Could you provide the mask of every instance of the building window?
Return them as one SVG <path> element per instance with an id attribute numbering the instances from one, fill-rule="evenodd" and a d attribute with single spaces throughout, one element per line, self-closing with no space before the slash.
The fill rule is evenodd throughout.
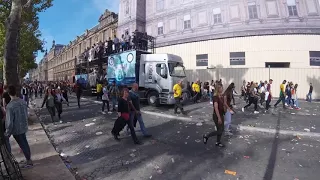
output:
<path id="1" fill-rule="evenodd" d="M 289 16 L 298 16 L 298 14 L 295 0 L 287 0 L 288 12 Z"/>
<path id="2" fill-rule="evenodd" d="M 320 51 L 311 51 L 309 52 L 310 62 L 310 66 L 320 66 Z"/>
<path id="3" fill-rule="evenodd" d="M 190 15 L 185 15 L 184 18 L 184 29 L 190 29 L 191 27 L 191 19 Z"/>
<path id="4" fill-rule="evenodd" d="M 214 24 L 222 23 L 221 13 L 221 9 L 219 8 L 215 8 L 213 11 L 213 18 Z"/>
<path id="5" fill-rule="evenodd" d="M 255 3 L 256 2 L 250 2 L 252 3 L 248 3 L 248 9 L 249 15 L 249 19 L 258 19 L 258 16 L 257 7 Z"/>
<path id="6" fill-rule="evenodd" d="M 230 65 L 245 65 L 245 52 L 230 52 Z"/>
<path id="7" fill-rule="evenodd" d="M 290 62 L 265 62 L 265 67 L 267 68 L 271 67 L 269 68 L 290 68 Z"/>
<path id="8" fill-rule="evenodd" d="M 205 10 L 204 12 L 202 12 L 198 13 L 198 24 L 200 25 L 208 23 L 207 22 L 207 15 Z"/>
<path id="9" fill-rule="evenodd" d="M 196 55 L 196 66 L 208 66 L 208 54 L 198 54 L 200 55 Z"/>
<path id="10" fill-rule="evenodd" d="M 163 35 L 164 31 L 163 24 L 163 22 L 159 22 L 158 25 L 158 35 Z"/>
<path id="11" fill-rule="evenodd" d="M 160 11 L 164 9 L 164 0 L 156 0 L 156 7 L 157 11 Z"/>

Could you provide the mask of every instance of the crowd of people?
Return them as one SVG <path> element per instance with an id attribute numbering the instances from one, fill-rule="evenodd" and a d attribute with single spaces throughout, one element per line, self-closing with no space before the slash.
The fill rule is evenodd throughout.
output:
<path id="1" fill-rule="evenodd" d="M 187 85 L 187 89 L 191 92 L 193 102 L 196 103 L 202 100 L 202 97 L 210 97 L 210 104 L 213 104 L 213 120 L 216 126 L 216 131 L 203 135 L 203 140 L 204 144 L 207 144 L 208 139 L 213 136 L 217 136 L 216 146 L 223 147 L 225 146 L 221 143 L 221 138 L 223 133 L 228 136 L 233 135 L 230 128 L 232 116 L 235 112 L 234 110 L 235 100 L 234 95 L 238 94 L 235 90 L 235 84 L 231 82 L 224 91 L 221 79 L 216 81 L 212 80 L 211 83 L 207 82 L 203 83 L 198 80 Z M 271 105 L 270 105 L 273 95 L 271 88 L 273 80 L 269 78 L 269 81 L 260 81 L 260 83 L 252 81 L 250 82 L 243 81 L 243 85 L 241 87 L 241 94 L 240 98 L 244 100 L 247 104 L 240 110 L 244 111 L 253 104 L 254 106 L 254 113 L 258 115 L 258 106 L 266 111 L 270 109 Z M 297 92 L 298 94 L 298 84 L 284 80 L 280 86 L 280 91 L 279 98 L 274 105 L 275 109 L 279 103 L 282 102 L 283 108 L 300 110 Z M 181 113 L 185 114 L 182 103 L 181 104 L 183 84 L 181 80 L 173 87 L 174 97 L 176 101 L 174 113 L 178 113 L 177 110 L 180 109 Z M 311 102 L 312 98 L 313 87 L 311 83 L 310 84 L 309 91 L 306 96 L 307 101 Z"/>
<path id="2" fill-rule="evenodd" d="M 133 49 L 146 50 L 148 50 L 148 43 L 150 40 L 150 36 L 148 36 L 147 33 L 138 32 L 137 29 L 134 33 L 133 31 L 133 36 L 130 36 L 128 31 L 126 31 L 124 35 L 123 33 L 120 38 L 115 35 L 114 34 L 113 40 L 110 36 L 109 39 L 104 42 L 100 41 L 96 43 L 94 43 L 91 47 L 87 47 L 87 48 L 82 54 L 80 58 L 91 61 L 97 59 L 101 59 L 103 56 L 121 52 Z"/>
<path id="3" fill-rule="evenodd" d="M 33 166 L 30 149 L 26 136 L 28 128 L 28 112 L 29 104 L 34 99 L 43 98 L 41 108 L 45 106 L 54 124 L 58 122 L 63 123 L 61 116 L 63 111 L 63 102 L 69 107 L 68 93 L 71 93 L 73 87 L 67 82 L 44 83 L 38 82 L 24 84 L 19 94 L 15 86 L 4 86 L 1 92 L 1 105 L 0 118 L 3 119 L 2 131 L 8 152 L 12 152 L 9 139 L 12 135 L 19 145 L 27 161 L 21 162 L 21 168 L 28 168 Z M 140 110 L 140 97 L 138 91 L 138 84 L 134 83 L 130 91 L 128 88 L 120 88 L 113 82 L 111 86 L 105 81 L 99 81 L 97 85 L 97 100 L 102 101 L 101 111 L 104 115 L 106 105 L 108 113 L 117 112 L 118 117 L 111 132 L 115 140 L 120 141 L 119 136 L 121 131 L 125 129 L 131 136 L 135 144 L 142 144 L 135 133 L 136 124 L 139 123 L 141 131 L 145 137 L 151 137 L 146 128 Z M 217 136 L 216 146 L 221 147 L 225 147 L 221 140 L 223 133 L 228 136 L 233 135 L 230 127 L 232 120 L 232 115 L 235 113 L 234 108 L 235 102 L 234 95 L 237 94 L 234 83 L 230 83 L 224 91 L 221 78 L 220 80 L 202 83 L 198 80 L 187 84 L 187 88 L 191 93 L 191 98 L 193 103 L 197 103 L 206 98 L 210 99 L 210 104 L 213 104 L 213 120 L 216 126 L 216 130 L 208 134 L 203 134 L 203 143 L 207 144 L 208 139 L 213 136 Z M 248 104 L 242 108 L 243 113 L 249 106 L 254 105 L 254 113 L 259 113 L 258 106 L 266 111 L 270 109 L 270 104 L 273 97 L 272 87 L 273 79 L 268 80 L 270 81 L 250 82 L 243 81 L 241 88 L 241 98 Z M 280 86 L 280 91 L 279 98 L 274 105 L 275 109 L 281 101 L 284 109 L 300 109 L 297 96 L 298 88 L 298 84 L 284 80 Z M 173 88 L 174 96 L 176 103 L 174 109 L 174 113 L 178 113 L 178 108 L 182 114 L 186 114 L 181 102 L 183 91 L 183 82 L 181 79 Z M 79 109 L 83 88 L 80 83 L 76 83 L 73 90 L 76 94 Z M 310 89 L 306 96 L 306 100 L 311 102 L 312 98 L 313 87 L 310 82 Z M 110 111 L 110 100 L 112 104 L 112 111 Z M 54 120 L 57 113 L 58 121 Z"/>

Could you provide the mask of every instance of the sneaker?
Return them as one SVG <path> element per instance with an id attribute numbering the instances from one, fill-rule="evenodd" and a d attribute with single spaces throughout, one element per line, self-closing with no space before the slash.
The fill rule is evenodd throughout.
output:
<path id="1" fill-rule="evenodd" d="M 258 111 L 254 111 L 254 114 L 259 114 L 259 112 Z"/>
<path id="2" fill-rule="evenodd" d="M 111 132 L 114 137 L 115 140 L 120 141 L 120 140 L 118 136 L 119 135 L 114 134 L 116 133 Z"/>
<path id="3" fill-rule="evenodd" d="M 207 144 L 208 138 L 206 135 L 203 135 L 203 143 L 206 144 Z"/>
<path id="4" fill-rule="evenodd" d="M 294 108 L 297 110 L 301 110 L 301 108 L 299 107 Z"/>
<path id="5" fill-rule="evenodd" d="M 33 163 L 32 160 L 27 160 L 29 161 L 25 161 L 25 162 L 20 164 L 19 167 L 22 169 L 32 168 L 33 167 Z"/>
<path id="6" fill-rule="evenodd" d="M 210 104 L 213 104 L 213 102 L 210 102 Z"/>
<path id="7" fill-rule="evenodd" d="M 142 145 L 143 143 L 139 141 L 135 141 L 134 144 L 138 145 Z"/>
<path id="8" fill-rule="evenodd" d="M 244 112 L 244 108 L 242 108 L 242 112 Z"/>
<path id="9" fill-rule="evenodd" d="M 149 134 L 148 134 L 143 136 L 146 138 L 149 138 L 153 136 Z"/>
<path id="10" fill-rule="evenodd" d="M 106 114 L 103 110 L 102 113 L 102 114 Z"/>
<path id="11" fill-rule="evenodd" d="M 62 124 L 63 122 L 64 121 L 60 120 L 59 123 Z"/>
<path id="12" fill-rule="evenodd" d="M 220 142 L 216 142 L 216 144 L 215 145 L 222 148 L 223 147 L 225 147 L 225 145 L 224 145 Z"/>

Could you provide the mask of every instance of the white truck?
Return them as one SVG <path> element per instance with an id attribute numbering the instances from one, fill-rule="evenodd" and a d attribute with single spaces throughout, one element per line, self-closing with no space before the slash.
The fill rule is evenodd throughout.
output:
<path id="1" fill-rule="evenodd" d="M 183 98 L 186 99 L 190 97 L 190 92 L 186 91 L 187 83 L 185 71 L 182 60 L 180 56 L 169 54 L 151 54 L 143 51 L 139 51 L 133 50 L 111 55 L 108 59 L 108 66 L 107 79 L 110 85 L 114 82 L 119 86 L 125 86 L 129 87 L 135 82 L 139 84 L 139 92 L 141 100 L 147 100 L 150 105 L 156 106 L 160 104 L 174 104 L 175 102 L 173 95 L 173 87 L 179 80 L 183 80 L 184 91 L 183 92 Z"/>

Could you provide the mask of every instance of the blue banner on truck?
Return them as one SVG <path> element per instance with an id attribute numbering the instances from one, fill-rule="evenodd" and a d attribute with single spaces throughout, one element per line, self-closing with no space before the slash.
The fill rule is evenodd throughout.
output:
<path id="1" fill-rule="evenodd" d="M 109 83 L 116 82 L 117 85 L 130 85 L 136 82 L 136 55 L 136 51 L 126 51 L 128 52 L 124 52 L 110 56 L 109 55 L 108 61 L 107 78 Z"/>

